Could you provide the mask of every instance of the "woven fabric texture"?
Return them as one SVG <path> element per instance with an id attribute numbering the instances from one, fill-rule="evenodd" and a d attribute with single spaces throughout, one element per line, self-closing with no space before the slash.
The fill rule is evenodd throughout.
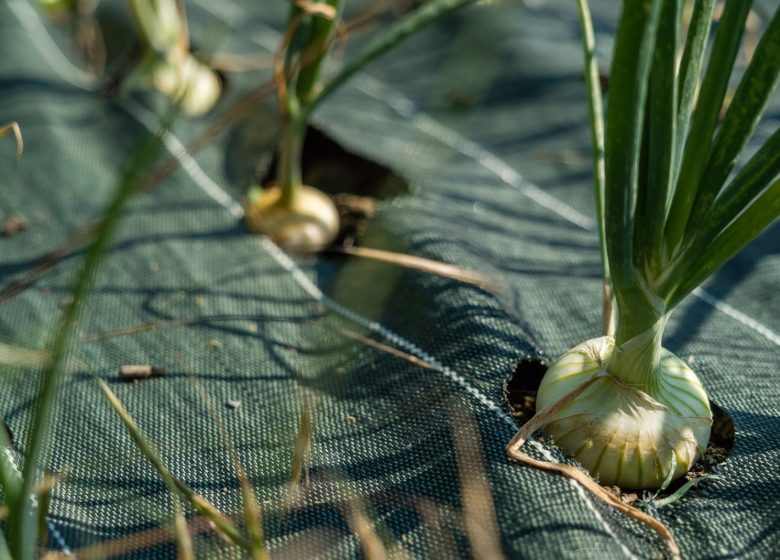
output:
<path id="1" fill-rule="evenodd" d="M 587 116 L 575 4 L 558 1 L 475 6 L 413 38 L 359 75 L 318 109 L 314 123 L 346 148 L 388 167 L 411 183 L 411 193 L 382 201 L 362 241 L 366 245 L 442 260 L 497 277 L 506 289 L 499 295 L 457 281 L 356 258 L 289 258 L 270 242 L 245 233 L 239 204 L 255 161 L 273 151 L 273 100 L 194 156 L 183 155 L 182 167 L 159 185 L 134 197 L 96 280 L 74 353 L 82 365 L 62 385 L 49 467 L 69 472 L 53 493 L 50 520 L 50 547 L 64 552 L 158 527 L 170 522 L 170 500 L 161 479 L 135 447 L 94 380 L 105 379 L 158 448 L 174 474 L 226 512 L 240 512 L 241 498 L 228 447 L 234 447 L 263 505 L 284 498 L 304 401 L 310 405 L 313 429 L 309 491 L 304 504 L 283 515 L 268 513 L 265 537 L 274 556 L 340 558 L 362 555 L 344 514 L 359 499 L 386 538 L 415 558 L 472 554 L 457 517 L 463 505 L 453 438 L 474 418 L 484 467 L 464 465 L 490 484 L 502 548 L 510 558 L 658 558 L 665 548 L 652 532 L 597 502 L 567 479 L 509 463 L 502 450 L 516 430 L 501 389 L 518 361 L 541 350 L 553 357 L 600 332 L 600 265 L 591 189 Z M 721 478 L 657 513 L 675 534 L 686 558 L 768 558 L 780 551 L 780 296 L 780 228 L 776 224 L 686 300 L 670 320 L 664 345 L 693 364 L 712 398 L 735 420 L 736 446 L 720 468 Z M 159 123 L 163 103 L 154 95 L 118 99 L 101 93 L 79 67 L 67 37 L 25 0 L 7 0 L 0 7 L 0 122 L 15 119 L 23 126 L 26 153 L 16 167 L 1 166 L 0 211 L 29 219 L 29 230 L 0 242 L 0 287 L 7 287 L 39 264 L 39 257 L 100 216 L 134 145 Z M 277 47 L 285 14 L 282 3 L 194 0 L 188 3 L 192 35 L 216 52 L 268 55 Z M 45 347 L 84 254 L 77 248 L 14 297 L 0 296 L 0 340 L 33 348 Z M 5 367 L 0 378 L 0 413 L 16 437 L 14 460 L 23 462 L 38 376 L 32 371 Z M 179 122 L 165 142 L 170 151 L 192 139 L 231 103 L 270 76 L 269 67 L 228 75 L 227 95 L 210 117 Z M 594 2 L 598 47 L 606 69 L 617 15 L 615 1 Z M 130 42 L 123 2 L 104 2 L 100 8 L 116 43 Z M 121 364 L 150 364 L 168 369 L 167 376 L 133 384 L 117 381 Z M 202 557 L 241 557 L 206 532 L 195 543 Z M 358 333 L 435 365 L 427 369 L 354 338 Z M 780 123 L 780 102 L 775 98 L 755 137 L 767 137 Z M 126 554 L 133 559 L 174 557 L 170 542 Z M 153 322 L 156 329 L 108 337 L 95 335 Z M 531 453 L 566 461 L 557 449 L 534 442 Z M 1 143 L 0 162 L 11 162 L 12 142 Z M 425 518 L 425 504 L 438 510 L 438 525 Z M 365 37 L 356 36 L 343 56 L 358 50 Z"/>

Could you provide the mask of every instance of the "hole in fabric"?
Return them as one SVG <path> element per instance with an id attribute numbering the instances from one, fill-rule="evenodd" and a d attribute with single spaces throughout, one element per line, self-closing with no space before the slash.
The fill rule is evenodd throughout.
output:
<path id="1" fill-rule="evenodd" d="M 390 169 L 345 149 L 318 128 L 310 126 L 307 132 L 302 153 L 302 166 L 303 182 L 332 195 L 346 194 L 369 197 L 380 200 L 388 199 L 409 192 L 409 184 Z M 261 183 L 265 186 L 273 182 L 276 175 L 277 157 L 274 157 Z"/>
<path id="2" fill-rule="evenodd" d="M 361 237 L 375 212 L 375 201 L 389 199 L 409 192 L 409 186 L 407 182 L 388 168 L 345 149 L 319 129 L 310 126 L 307 132 L 302 153 L 302 177 L 304 184 L 313 186 L 331 195 L 336 203 L 341 219 L 341 229 L 334 245 L 351 246 Z M 266 187 L 275 181 L 278 157 L 276 153 L 259 181 Z"/>
<path id="3" fill-rule="evenodd" d="M 524 424 L 535 414 L 536 394 L 546 371 L 549 366 L 547 361 L 543 358 L 523 357 L 517 364 L 514 372 L 504 385 L 505 398 L 511 409 L 511 414 L 518 422 L 520 426 Z M 540 350 L 537 354 L 543 354 Z"/>

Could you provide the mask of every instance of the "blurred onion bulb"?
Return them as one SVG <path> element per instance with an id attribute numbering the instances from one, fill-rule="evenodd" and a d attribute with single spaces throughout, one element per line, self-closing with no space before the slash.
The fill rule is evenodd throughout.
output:
<path id="1" fill-rule="evenodd" d="M 278 186 L 272 186 L 250 197 L 245 220 L 250 231 L 267 235 L 285 249 L 303 252 L 316 252 L 333 242 L 338 234 L 340 221 L 338 211 L 331 198 L 320 190 L 301 184 L 293 193 L 291 201 L 284 201 L 284 190 Z"/>
<path id="2" fill-rule="evenodd" d="M 175 0 L 128 0 L 135 25 L 145 50 L 141 61 L 124 82 L 125 89 L 148 89 L 152 87 L 170 99 L 180 104 L 183 112 L 191 116 L 201 115 L 209 111 L 217 102 L 222 90 L 222 84 L 216 73 L 190 51 L 189 38 L 183 4 Z"/>
<path id="3" fill-rule="evenodd" d="M 614 338 L 607 336 L 585 341 L 562 355 L 546 373 L 537 395 L 537 411 L 554 404 L 580 385 L 596 376 L 596 380 L 583 392 L 553 415 L 543 431 L 554 438 L 555 443 L 569 453 L 604 484 L 636 489 L 661 487 L 665 483 L 686 473 L 706 448 L 710 433 L 712 416 L 707 396 L 697 376 L 684 362 L 668 351 L 653 343 L 653 332 L 624 344 L 635 357 L 657 348 L 648 375 L 640 376 L 644 383 L 631 383 L 609 372 L 615 353 Z"/>

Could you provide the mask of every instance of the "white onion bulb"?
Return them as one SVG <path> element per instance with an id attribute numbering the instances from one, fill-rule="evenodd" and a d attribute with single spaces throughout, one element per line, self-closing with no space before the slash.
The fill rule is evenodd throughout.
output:
<path id="1" fill-rule="evenodd" d="M 340 223 L 339 213 L 331 198 L 319 190 L 309 186 L 302 185 L 297 188 L 291 205 L 285 205 L 280 202 L 282 190 L 276 186 L 265 189 L 262 195 L 248 206 L 245 219 L 248 227 L 251 231 L 268 235 L 283 248 L 301 251 L 317 251 L 333 242 L 338 234 Z"/>
<path id="2" fill-rule="evenodd" d="M 687 472 L 706 448 L 712 423 L 712 415 L 707 396 L 697 376 L 684 362 L 665 349 L 661 351 L 657 384 L 649 394 L 636 386 L 628 384 L 607 372 L 606 365 L 614 349 L 614 338 L 602 337 L 586 341 L 563 354 L 547 371 L 537 394 L 537 412 L 554 403 L 595 375 L 600 377 L 573 400 L 558 411 L 543 429 L 544 433 L 553 437 L 556 444 L 569 453 L 604 484 L 630 488 L 658 488 L 669 478 L 676 478 Z"/>

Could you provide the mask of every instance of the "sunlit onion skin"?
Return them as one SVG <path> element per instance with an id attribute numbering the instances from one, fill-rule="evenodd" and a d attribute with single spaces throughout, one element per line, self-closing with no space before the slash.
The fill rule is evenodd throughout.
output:
<path id="1" fill-rule="evenodd" d="M 637 489 L 661 487 L 673 468 L 672 479 L 687 472 L 706 448 L 710 433 L 712 417 L 709 401 L 700 381 L 687 364 L 665 349 L 661 351 L 657 387 L 649 394 L 607 372 L 606 367 L 614 348 L 613 337 L 601 337 L 584 342 L 563 354 L 547 371 L 537 394 L 537 411 L 549 406 L 595 375 L 600 377 L 582 393 L 556 413 L 543 430 L 545 434 L 552 436 L 556 444 L 569 453 L 604 484 Z"/>
<path id="2" fill-rule="evenodd" d="M 222 85 L 217 73 L 188 52 L 181 55 L 157 60 L 151 72 L 151 79 L 155 88 L 170 99 L 179 103 L 183 113 L 189 116 L 200 116 L 210 111 L 219 99 L 222 91 Z"/>
<path id="3" fill-rule="evenodd" d="M 245 221 L 251 231 L 268 235 L 283 248 L 296 251 L 311 252 L 319 250 L 333 242 L 338 234 L 340 221 L 338 211 L 331 198 L 324 193 L 312 187 L 302 186 L 297 188 L 291 205 L 282 204 L 281 197 L 282 191 L 277 185 L 264 190 L 263 194 L 248 205 Z"/>
<path id="4" fill-rule="evenodd" d="M 215 71 L 191 52 L 183 5 L 174 0 L 128 0 L 135 25 L 144 48 L 144 53 L 140 61 L 125 79 L 123 87 L 128 90 L 154 88 L 174 102 L 178 103 L 183 114 L 190 116 L 200 116 L 211 110 L 220 98 L 223 84 Z"/>

